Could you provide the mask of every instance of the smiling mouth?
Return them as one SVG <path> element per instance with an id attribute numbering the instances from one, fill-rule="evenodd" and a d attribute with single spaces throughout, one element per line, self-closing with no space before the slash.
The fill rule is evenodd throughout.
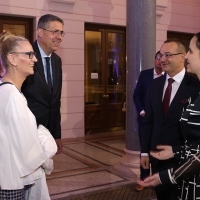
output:
<path id="1" fill-rule="evenodd" d="M 53 41 L 54 44 L 60 44 L 60 41 Z"/>

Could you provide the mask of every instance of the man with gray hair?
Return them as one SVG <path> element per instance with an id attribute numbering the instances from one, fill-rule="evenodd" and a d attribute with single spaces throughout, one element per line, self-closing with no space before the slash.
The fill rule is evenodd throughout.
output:
<path id="1" fill-rule="evenodd" d="M 61 130 L 61 115 L 60 111 L 61 101 L 62 75 L 62 63 L 61 59 L 55 52 L 59 47 L 65 34 L 63 28 L 64 24 L 63 20 L 56 16 L 49 14 L 47 14 L 40 17 L 37 28 L 37 40 L 33 44 L 33 48 L 36 54 L 38 61 L 35 65 L 34 71 L 35 70 L 34 74 L 28 77 L 25 81 L 22 87 L 22 91 L 26 98 L 28 102 L 28 106 L 35 116 L 37 121 L 37 125 L 41 124 L 47 128 L 50 132 L 54 138 L 57 144 L 58 148 L 58 153 L 62 153 Z"/>

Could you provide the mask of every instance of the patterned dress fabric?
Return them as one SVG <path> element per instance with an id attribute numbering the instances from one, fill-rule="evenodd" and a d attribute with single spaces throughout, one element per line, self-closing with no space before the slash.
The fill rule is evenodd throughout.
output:
<path id="1" fill-rule="evenodd" d="M 184 181 L 179 182 L 179 199 L 182 200 L 193 200 L 200 199 L 200 144 L 200 94 L 198 97 L 193 103 L 189 104 L 186 110 L 183 114 L 180 122 L 181 124 L 182 131 L 186 142 L 184 148 L 177 152 L 175 152 L 175 156 L 180 158 L 180 165 L 184 165 L 177 170 L 176 170 L 173 176 L 174 180 L 178 181 L 179 176 L 186 177 L 190 177 L 188 178 L 184 178 Z M 196 170 L 196 175 L 191 175 L 195 172 Z M 187 162 L 185 161 L 189 159 L 191 159 Z"/>
<path id="2" fill-rule="evenodd" d="M 3 200 L 25 200 L 25 194 L 24 189 L 19 189 L 21 190 L 0 190 L 0 199 Z"/>

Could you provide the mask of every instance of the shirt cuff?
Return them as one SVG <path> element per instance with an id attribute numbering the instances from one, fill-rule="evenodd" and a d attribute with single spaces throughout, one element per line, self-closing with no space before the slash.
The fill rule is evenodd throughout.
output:
<path id="1" fill-rule="evenodd" d="M 149 154 L 147 153 L 141 153 L 141 156 L 149 156 Z"/>

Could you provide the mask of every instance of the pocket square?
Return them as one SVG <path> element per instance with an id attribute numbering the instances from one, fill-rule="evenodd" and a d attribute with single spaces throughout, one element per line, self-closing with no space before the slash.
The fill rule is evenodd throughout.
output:
<path id="1" fill-rule="evenodd" d="M 183 99 L 178 103 L 183 104 L 185 104 L 189 102 L 188 99 Z"/>

